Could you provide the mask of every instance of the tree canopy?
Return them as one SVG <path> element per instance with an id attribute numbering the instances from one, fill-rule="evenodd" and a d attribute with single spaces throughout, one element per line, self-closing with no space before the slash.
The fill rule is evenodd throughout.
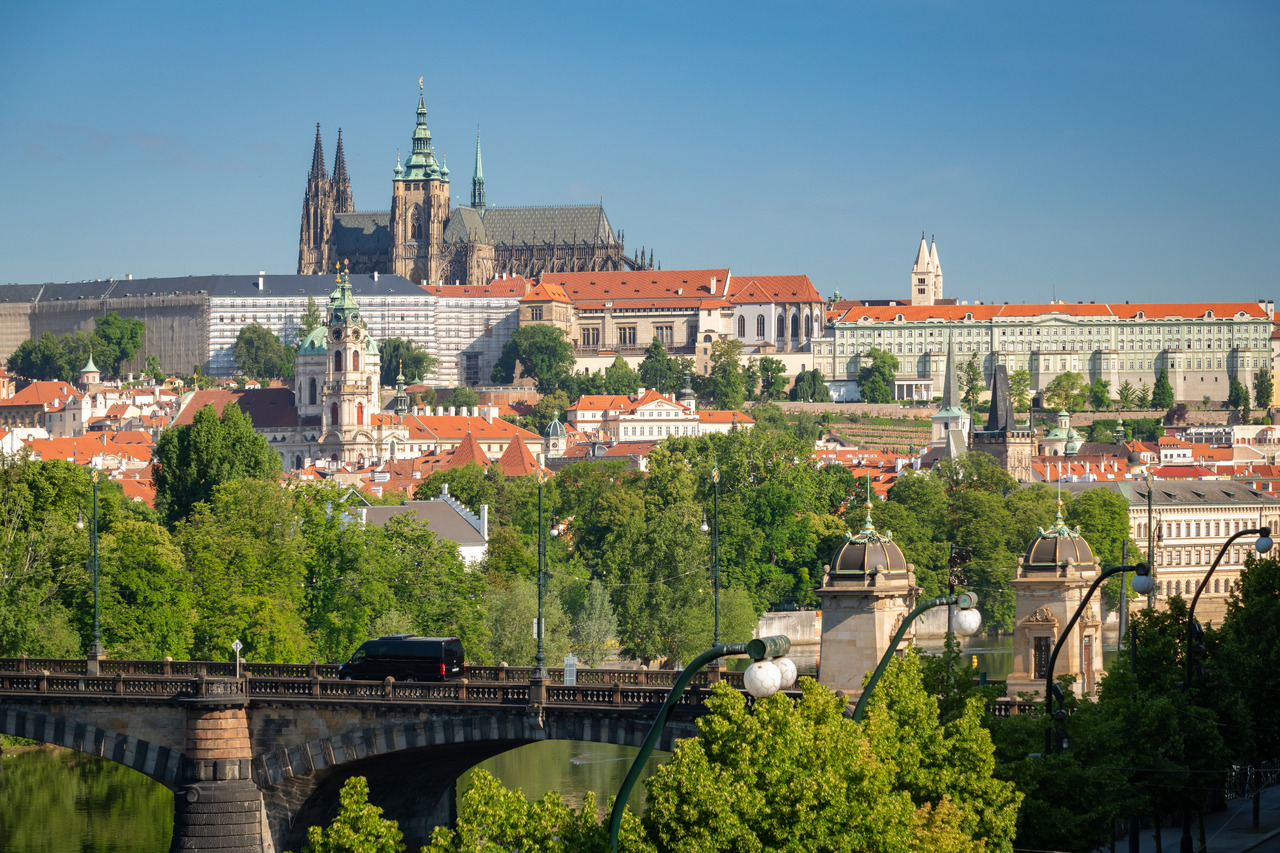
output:
<path id="1" fill-rule="evenodd" d="M 518 327 L 512 334 L 511 338 L 503 347 L 501 354 L 492 371 L 492 381 L 505 384 L 513 381 L 516 364 L 520 366 L 523 375 L 531 377 L 536 381 L 540 393 L 552 393 L 569 374 L 576 361 L 572 347 L 564 330 L 548 324 L 537 323 Z"/>
<path id="2" fill-rule="evenodd" d="M 38 339 L 28 339 L 19 344 L 7 361 L 8 370 L 16 375 L 35 380 L 57 380 L 69 382 L 76 380 L 92 354 L 94 362 L 104 376 L 115 377 L 120 376 L 123 365 L 134 357 L 140 348 L 145 334 L 145 324 L 142 320 L 121 318 L 115 311 L 95 319 L 95 330 L 89 334 L 77 331 L 59 337 L 45 331 Z"/>
<path id="3" fill-rule="evenodd" d="M 390 337 L 379 342 L 379 348 L 381 361 L 379 383 L 385 387 L 395 387 L 397 375 L 403 375 L 407 384 L 421 383 L 424 379 L 435 371 L 439 359 L 431 355 L 414 341 L 397 337 Z"/>
<path id="4" fill-rule="evenodd" d="M 194 505 L 211 497 L 216 486 L 244 477 L 272 479 L 281 474 L 282 462 L 278 453 L 269 446 L 265 437 L 253 430 L 251 419 L 233 402 L 226 405 L 220 417 L 210 405 L 195 413 L 192 424 L 172 427 L 162 433 L 155 447 L 153 480 L 156 488 L 156 509 L 164 520 L 171 525 L 186 517 Z"/>
<path id="5" fill-rule="evenodd" d="M 1170 409 L 1175 403 L 1174 393 L 1166 369 L 1162 368 L 1153 388 L 1151 396 L 1151 404 L 1153 408 L 1164 410 Z"/>
<path id="6" fill-rule="evenodd" d="M 873 347 L 866 353 L 870 361 L 860 369 L 857 379 L 863 401 L 873 403 L 888 403 L 893 401 L 894 380 L 899 366 L 898 360 L 889 352 Z"/>
<path id="7" fill-rule="evenodd" d="M 275 334 L 265 327 L 257 323 L 251 323 L 240 330 L 233 346 L 233 351 L 237 369 L 245 376 L 264 379 L 287 378 L 293 376 L 293 349 L 285 346 Z"/>

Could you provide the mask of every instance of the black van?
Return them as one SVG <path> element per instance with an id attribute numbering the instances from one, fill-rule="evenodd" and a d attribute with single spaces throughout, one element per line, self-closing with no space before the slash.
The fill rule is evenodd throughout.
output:
<path id="1" fill-rule="evenodd" d="M 463 676 L 465 672 L 463 649 L 459 638 L 422 637 L 411 635 L 389 635 L 364 642 L 352 656 L 350 660 L 339 667 L 338 677 L 347 680 L 381 680 L 390 676 L 398 681 L 437 681 Z"/>

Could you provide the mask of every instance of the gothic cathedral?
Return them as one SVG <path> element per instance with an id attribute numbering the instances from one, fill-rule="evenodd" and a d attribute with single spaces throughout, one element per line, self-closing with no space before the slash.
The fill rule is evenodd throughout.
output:
<path id="1" fill-rule="evenodd" d="M 339 130 L 332 178 L 327 174 L 319 125 L 303 205 L 298 266 L 298 274 L 330 274 L 338 271 L 339 264 L 349 260 L 350 271 L 358 273 L 390 272 L 425 285 L 456 284 L 483 285 L 502 275 L 538 276 L 544 273 L 653 269 L 653 251 L 625 255 L 624 232 L 612 228 L 602 206 L 491 207 L 487 204 L 478 133 L 470 205 L 451 209 L 448 165 L 436 155 L 426 120 L 427 112 L 420 82 L 420 95 L 410 155 L 402 166 L 398 157 L 393 174 L 391 211 L 356 213 Z"/>

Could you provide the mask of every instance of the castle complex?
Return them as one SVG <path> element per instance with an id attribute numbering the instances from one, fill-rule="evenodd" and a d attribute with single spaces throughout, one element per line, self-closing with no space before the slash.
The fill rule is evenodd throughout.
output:
<path id="1" fill-rule="evenodd" d="M 547 273 L 632 270 L 653 268 L 652 251 L 647 261 L 640 252 L 631 257 L 625 255 L 624 234 L 613 229 L 602 206 L 489 207 L 477 134 L 470 206 L 450 207 L 450 173 L 445 161 L 437 156 L 427 124 L 425 101 L 421 91 L 410 155 L 402 165 L 398 157 L 393 173 L 390 211 L 356 212 L 339 130 L 332 177 L 327 174 L 319 125 L 303 203 L 298 266 L 298 274 L 333 274 L 344 260 L 355 274 L 392 273 L 419 284 L 482 286 L 503 275 L 536 276 Z"/>

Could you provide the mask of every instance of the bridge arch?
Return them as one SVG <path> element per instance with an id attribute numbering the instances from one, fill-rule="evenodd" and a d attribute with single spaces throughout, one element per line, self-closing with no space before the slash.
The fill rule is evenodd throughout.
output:
<path id="1" fill-rule="evenodd" d="M 106 759 L 131 768 L 172 790 L 178 789 L 182 783 L 183 754 L 172 747 L 147 740 L 119 731 L 100 727 L 91 721 L 10 704 L 0 715 L 0 734 L 18 737 L 67 748 Z"/>
<path id="2" fill-rule="evenodd" d="M 544 740 L 568 740 L 639 747 L 648 733 L 653 716 L 623 712 L 613 715 L 546 707 L 538 715 L 522 707 L 506 709 L 478 709 L 443 712 L 408 708 L 392 718 L 384 708 L 371 711 L 367 723 L 331 736 L 311 738 L 291 744 L 278 728 L 259 718 L 253 726 L 275 731 L 269 753 L 257 749 L 258 733 L 254 732 L 253 780 L 262 792 L 271 834 L 278 849 L 292 849 L 305 842 L 306 827 L 327 822 L 336 811 L 341 785 L 352 776 L 365 775 L 370 785 L 370 801 L 399 823 L 409 849 L 429 843 L 432 827 L 450 824 L 456 817 L 455 791 L 458 778 L 479 763 L 511 749 Z M 670 752 L 676 740 L 697 733 L 693 714 L 670 721 L 657 746 Z M 294 708 L 292 718 L 302 730 L 311 724 L 297 715 L 306 709 Z"/>

